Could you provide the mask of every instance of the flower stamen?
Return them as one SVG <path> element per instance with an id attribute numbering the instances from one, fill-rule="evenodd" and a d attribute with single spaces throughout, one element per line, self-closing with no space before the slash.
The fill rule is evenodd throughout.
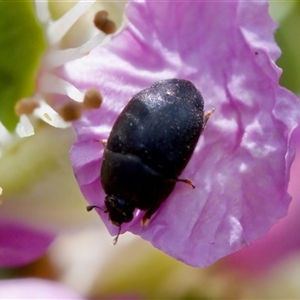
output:
<path id="1" fill-rule="evenodd" d="M 104 10 L 100 10 L 102 11 L 97 12 L 94 18 L 94 23 L 97 28 L 107 34 L 111 34 L 116 32 L 117 28 L 116 23 L 111 20 L 108 17 L 108 12 Z"/>
<path id="2" fill-rule="evenodd" d="M 15 111 L 16 115 L 20 117 L 20 116 L 24 114 L 27 115 L 32 114 L 35 109 L 39 107 L 39 103 L 32 98 L 23 98 L 18 101 L 15 106 Z"/>
<path id="3" fill-rule="evenodd" d="M 100 107 L 103 100 L 103 98 L 98 89 L 94 88 L 92 88 L 85 93 L 85 96 L 83 102 L 83 108 L 87 110 L 89 109 L 93 109 L 98 108 Z"/>
<path id="4" fill-rule="evenodd" d="M 66 121 L 72 121 L 76 120 L 80 118 L 82 114 L 82 104 L 77 102 L 71 101 L 69 101 L 66 103 L 58 110 L 58 114 Z"/>

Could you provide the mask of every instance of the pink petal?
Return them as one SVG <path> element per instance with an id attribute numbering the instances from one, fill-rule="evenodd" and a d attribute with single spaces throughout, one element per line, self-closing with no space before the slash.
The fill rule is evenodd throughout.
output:
<path id="1" fill-rule="evenodd" d="M 288 190 L 293 198 L 288 210 L 288 214 L 274 225 L 266 236 L 256 241 L 248 247 L 240 250 L 226 258 L 226 262 L 240 270 L 252 274 L 260 273 L 268 270 L 281 260 L 296 252 L 299 252 L 300 248 L 300 234 L 299 236 L 300 228 L 299 218 L 300 212 L 300 189 L 299 180 L 300 176 L 299 172 L 300 168 L 300 131 L 298 137 L 298 146 L 296 156 L 291 168 L 291 177 Z"/>
<path id="2" fill-rule="evenodd" d="M 123 231 L 130 231 L 152 242 L 154 246 L 192 266 L 207 266 L 218 259 L 247 245 L 265 234 L 276 221 L 285 215 L 291 198 L 287 192 L 289 170 L 294 154 L 294 147 L 291 143 L 290 137 L 299 120 L 299 103 L 294 95 L 279 86 L 278 81 L 281 71 L 274 63 L 280 53 L 273 36 L 276 25 L 268 15 L 268 6 L 266 2 L 244 1 L 214 3 L 210 2 L 160 2 L 146 1 L 130 3 L 127 7 L 128 27 L 118 35 L 105 47 L 98 47 L 87 56 L 66 65 L 60 74 L 82 91 L 97 86 L 104 97 L 104 103 L 98 111 L 89 112 L 75 125 L 79 141 L 72 147 L 71 155 L 74 171 L 82 191 L 88 202 L 103 207 L 104 192 L 100 184 L 99 174 L 103 148 L 98 141 L 107 138 L 113 123 L 123 107 L 134 94 L 158 80 L 175 77 L 191 80 L 198 88 L 204 97 L 206 109 L 217 108 L 201 138 L 190 162 L 181 177 L 191 179 L 196 186 L 195 190 L 184 184 L 179 184 L 153 217 L 145 229 L 140 224 L 141 215 L 137 210 L 137 217 L 130 223 L 121 227 Z M 118 229 L 108 222 L 107 215 L 98 211 L 111 234 L 116 234 Z"/>
<path id="3" fill-rule="evenodd" d="M 1 292 L 0 295 L 0 299 L 84 299 L 73 291 L 65 287 L 58 283 L 47 280 L 36 279 L 32 278 L 24 279 L 4 280 L 0 281 L 0 288 Z"/>
<path id="4" fill-rule="evenodd" d="M 10 220 L 6 220 L 1 217 L 0 224 L 0 267 L 12 267 L 24 265 L 29 263 L 37 259 L 43 255 L 55 237 L 52 233 L 32 228 L 27 225 Z"/>

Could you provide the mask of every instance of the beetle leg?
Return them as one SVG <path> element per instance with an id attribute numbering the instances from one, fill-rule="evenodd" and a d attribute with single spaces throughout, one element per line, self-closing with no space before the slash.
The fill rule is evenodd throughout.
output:
<path id="1" fill-rule="evenodd" d="M 149 222 L 149 218 L 148 218 L 144 215 L 141 221 L 141 224 L 143 228 L 147 226 Z"/>
<path id="2" fill-rule="evenodd" d="M 106 147 L 107 143 L 107 139 L 102 139 L 101 142 L 104 148 Z"/>
<path id="3" fill-rule="evenodd" d="M 193 187 L 194 188 L 196 187 L 194 186 L 192 181 L 188 179 L 182 179 L 178 178 L 176 181 L 184 182 L 185 183 Z"/>
<path id="4" fill-rule="evenodd" d="M 213 108 L 213 109 L 205 113 L 204 118 L 204 127 L 202 128 L 205 128 L 209 119 L 215 110 L 215 108 Z"/>
<path id="5" fill-rule="evenodd" d="M 104 148 L 106 147 L 107 143 L 107 139 L 97 140 L 99 139 L 94 139 L 95 142 L 100 142 Z"/>
<path id="6" fill-rule="evenodd" d="M 107 209 L 104 209 L 96 205 L 88 205 L 86 208 L 86 209 L 88 212 L 94 209 L 95 208 L 97 208 L 101 210 L 106 213 L 108 212 Z M 118 234 L 117 235 L 114 239 L 113 241 L 113 245 L 116 245 L 121 231 L 121 226 L 119 226 Z"/>
<path id="7" fill-rule="evenodd" d="M 148 224 L 149 220 L 154 213 L 156 212 L 159 207 L 160 207 L 161 203 L 160 203 L 154 207 L 151 208 L 147 210 L 143 217 L 141 221 L 142 226 L 144 227 Z"/>
<path id="8" fill-rule="evenodd" d="M 113 241 L 113 245 L 116 245 L 120 234 L 121 232 L 121 226 L 119 226 L 118 234 L 117 235 L 114 239 Z"/>

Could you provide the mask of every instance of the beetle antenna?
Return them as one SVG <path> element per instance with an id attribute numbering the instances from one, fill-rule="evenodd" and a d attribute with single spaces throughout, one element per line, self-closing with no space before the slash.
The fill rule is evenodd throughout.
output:
<path id="1" fill-rule="evenodd" d="M 114 239 L 113 241 L 113 245 L 116 245 L 118 241 L 119 236 L 121 232 L 121 226 L 119 226 L 118 234 L 117 235 Z"/>
<path id="2" fill-rule="evenodd" d="M 87 207 L 86 205 L 86 210 L 89 212 L 95 208 L 97 208 L 101 210 L 106 213 L 107 213 L 107 210 L 100 207 L 101 206 L 93 205 L 88 205 Z"/>

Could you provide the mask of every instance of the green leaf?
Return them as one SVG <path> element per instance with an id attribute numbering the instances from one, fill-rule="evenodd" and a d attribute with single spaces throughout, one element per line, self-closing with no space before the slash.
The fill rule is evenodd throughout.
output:
<path id="1" fill-rule="evenodd" d="M 8 1 L 0 2 L 0 121 L 10 130 L 14 129 L 18 121 L 18 119 L 14 112 L 15 103 L 21 98 L 30 96 L 34 90 L 36 73 L 38 68 L 40 59 L 46 45 L 42 29 L 35 17 L 34 7 L 32 2 L 18 2 Z"/>
<path id="2" fill-rule="evenodd" d="M 280 84 L 284 86 L 296 94 L 300 93 L 300 41 L 299 37 L 300 21 L 300 1 L 290 1 L 286 3 L 283 1 L 271 1 L 270 3 L 273 7 L 273 11 L 278 10 L 277 15 L 282 12 L 289 7 L 291 8 L 287 11 L 284 16 L 277 20 L 280 24 L 280 26 L 277 30 L 275 36 L 276 40 L 282 51 L 282 55 L 277 62 L 278 66 L 284 70 L 280 79 Z"/>

